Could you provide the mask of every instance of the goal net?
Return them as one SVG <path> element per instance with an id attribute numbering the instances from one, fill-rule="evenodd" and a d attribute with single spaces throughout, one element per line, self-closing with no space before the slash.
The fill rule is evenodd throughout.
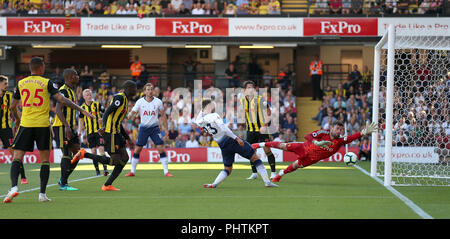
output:
<path id="1" fill-rule="evenodd" d="M 373 89 L 373 121 L 378 121 L 380 130 L 372 135 L 372 150 L 371 175 L 383 178 L 386 186 L 392 185 L 399 186 L 450 186 L 450 40 L 449 36 L 432 36 L 418 32 L 413 35 L 396 34 L 394 27 L 390 26 L 387 32 L 380 41 L 375 48 L 374 82 Z"/>

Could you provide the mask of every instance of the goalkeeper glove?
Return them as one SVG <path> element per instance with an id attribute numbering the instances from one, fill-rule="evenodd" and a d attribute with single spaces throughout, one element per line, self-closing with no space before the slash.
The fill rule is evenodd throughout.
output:
<path id="1" fill-rule="evenodd" d="M 330 141 L 321 141 L 313 140 L 313 144 L 324 149 L 328 149 L 327 150 L 329 149 L 328 145 L 332 145 L 332 142 Z"/>
<path id="2" fill-rule="evenodd" d="M 365 135 L 370 135 L 372 133 L 377 131 L 378 129 L 377 123 L 375 122 L 369 123 L 369 121 L 367 121 L 366 124 L 365 128 L 361 131 L 361 134 L 367 136 Z"/>

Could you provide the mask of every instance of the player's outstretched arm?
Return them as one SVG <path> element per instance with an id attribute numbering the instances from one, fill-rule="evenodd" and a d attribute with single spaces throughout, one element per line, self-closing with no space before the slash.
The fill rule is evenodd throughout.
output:
<path id="1" fill-rule="evenodd" d="M 312 139 L 313 144 L 324 149 L 329 149 L 329 146 L 327 145 L 332 145 L 332 142 L 330 141 L 319 141 L 314 139 L 313 141 Z"/>
<path id="2" fill-rule="evenodd" d="M 94 117 L 94 116 L 71 101 L 67 98 L 62 95 L 62 94 L 58 92 L 59 93 L 54 94 L 53 96 L 58 102 L 59 103 L 76 110 L 80 112 L 87 117 L 91 118 L 92 120 Z"/>

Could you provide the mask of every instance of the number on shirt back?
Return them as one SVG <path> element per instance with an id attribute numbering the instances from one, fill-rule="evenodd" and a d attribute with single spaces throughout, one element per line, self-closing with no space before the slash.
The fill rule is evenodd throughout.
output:
<path id="1" fill-rule="evenodd" d="M 203 127 L 204 131 L 205 129 L 207 133 L 212 134 L 217 134 L 217 129 L 213 127 L 212 127 L 210 123 L 209 123 L 205 126 L 207 127 Z"/>

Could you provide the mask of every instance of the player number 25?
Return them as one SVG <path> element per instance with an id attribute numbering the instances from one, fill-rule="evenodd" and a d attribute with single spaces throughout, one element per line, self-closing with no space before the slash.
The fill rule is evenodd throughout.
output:
<path id="1" fill-rule="evenodd" d="M 31 94 L 29 89 L 22 89 L 21 94 L 21 95 L 25 97 L 23 104 L 23 107 L 29 107 L 31 106 L 30 102 L 29 104 L 28 101 L 30 97 Z M 38 103 L 33 103 L 32 105 L 35 106 L 40 106 L 43 104 L 43 100 L 42 96 L 39 95 L 40 92 L 43 92 L 43 89 L 36 89 L 34 93 L 34 98 L 39 100 Z"/>
<path id="2" fill-rule="evenodd" d="M 205 128 L 204 126 L 203 128 L 210 134 L 215 134 L 217 133 L 217 129 L 213 127 L 210 126 L 212 125 L 208 123 Z"/>

